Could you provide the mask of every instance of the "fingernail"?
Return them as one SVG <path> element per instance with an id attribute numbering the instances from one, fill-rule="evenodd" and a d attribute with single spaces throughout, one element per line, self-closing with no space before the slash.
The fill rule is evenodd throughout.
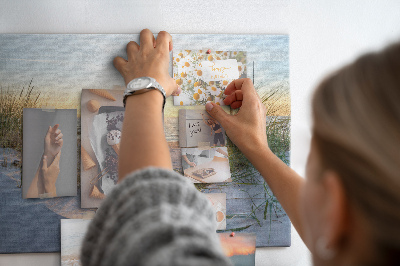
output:
<path id="1" fill-rule="evenodd" d="M 180 86 L 178 86 L 178 89 L 176 93 L 179 94 L 183 91 L 182 90 Z"/>
<path id="2" fill-rule="evenodd" d="M 44 155 L 43 158 L 46 159 L 47 159 L 47 156 Z"/>
<path id="3" fill-rule="evenodd" d="M 206 110 L 209 111 L 211 111 L 213 108 L 214 107 L 212 103 L 211 102 L 207 102 L 205 108 L 206 106 Z"/>

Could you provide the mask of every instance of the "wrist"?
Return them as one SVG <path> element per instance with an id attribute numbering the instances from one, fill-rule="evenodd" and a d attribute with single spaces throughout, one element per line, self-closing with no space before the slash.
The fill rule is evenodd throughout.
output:
<path id="1" fill-rule="evenodd" d="M 274 155 L 270 149 L 267 143 L 263 143 L 261 144 L 249 145 L 246 149 L 242 151 L 245 156 L 253 163 L 254 160 L 258 160 L 260 158 L 269 158 Z"/>
<path id="2" fill-rule="evenodd" d="M 162 93 L 157 90 L 152 90 L 147 92 L 139 94 L 135 94 L 131 95 L 126 98 L 126 108 L 130 108 L 133 106 L 143 108 L 148 108 L 153 109 L 153 108 L 162 110 L 163 108 L 164 97 L 163 97 Z"/>
<path id="3" fill-rule="evenodd" d="M 126 89 L 124 93 L 124 97 L 123 102 L 125 107 L 127 98 L 128 97 L 135 94 L 137 95 L 139 94 L 143 94 L 158 90 L 159 92 L 163 97 L 163 106 L 164 108 L 166 97 L 166 93 L 163 87 L 158 83 L 156 79 L 148 76 L 143 76 L 143 77 L 132 79 L 127 85 Z"/>
<path id="4" fill-rule="evenodd" d="M 55 184 L 51 184 L 50 182 L 46 182 L 45 180 L 44 185 L 44 192 L 47 193 L 52 194 L 56 194 L 56 188 Z"/>

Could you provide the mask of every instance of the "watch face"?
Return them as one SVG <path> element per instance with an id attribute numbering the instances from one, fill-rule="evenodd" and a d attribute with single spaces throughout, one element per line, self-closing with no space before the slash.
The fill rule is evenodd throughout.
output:
<path id="1" fill-rule="evenodd" d="M 148 86 L 151 82 L 149 78 L 147 77 L 143 77 L 135 80 L 131 83 L 131 89 L 137 90 L 140 89 L 147 88 Z"/>

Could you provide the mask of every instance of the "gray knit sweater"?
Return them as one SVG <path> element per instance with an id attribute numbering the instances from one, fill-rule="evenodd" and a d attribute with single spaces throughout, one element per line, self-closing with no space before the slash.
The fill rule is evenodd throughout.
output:
<path id="1" fill-rule="evenodd" d="M 117 266 L 128 265 L 177 265 L 231 265 L 229 259 L 223 255 L 216 232 L 216 224 L 213 210 L 209 201 L 184 177 L 170 170 L 154 168 L 146 168 L 132 173 L 128 176 L 108 195 L 99 209 L 90 225 L 82 245 L 81 254 L 82 265 L 91 266 L 113 265 Z"/>

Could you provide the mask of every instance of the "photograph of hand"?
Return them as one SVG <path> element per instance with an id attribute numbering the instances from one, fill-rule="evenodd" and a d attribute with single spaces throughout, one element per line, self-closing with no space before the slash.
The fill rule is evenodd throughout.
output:
<path id="1" fill-rule="evenodd" d="M 77 145 L 76 141 L 77 132 L 76 128 L 77 120 L 77 112 L 73 109 L 59 109 L 50 112 L 37 108 L 24 108 L 23 135 L 23 180 L 22 184 L 23 192 L 22 194 L 23 198 L 48 198 L 68 196 L 74 196 L 77 194 L 76 167 L 77 160 L 76 155 Z"/>
<path id="2" fill-rule="evenodd" d="M 59 164 L 61 155 L 61 150 L 63 143 L 63 135 L 59 128 L 59 124 L 55 124 L 53 127 L 49 126 L 48 130 L 44 138 L 44 152 L 42 158 L 35 176 L 31 183 L 26 198 L 49 197 L 57 197 L 56 186 L 55 186 L 60 170 Z"/>

